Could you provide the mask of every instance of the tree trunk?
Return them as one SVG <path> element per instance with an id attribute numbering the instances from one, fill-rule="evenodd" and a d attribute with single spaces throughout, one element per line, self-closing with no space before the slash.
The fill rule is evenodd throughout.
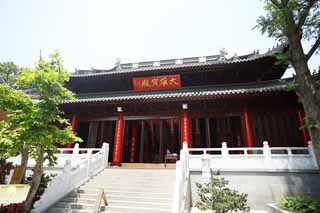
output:
<path id="1" fill-rule="evenodd" d="M 30 212 L 31 209 L 38 189 L 40 184 L 41 179 L 43 174 L 43 170 L 44 154 L 44 147 L 41 146 L 39 149 L 39 152 L 36 160 L 36 164 L 34 168 L 34 172 L 32 178 L 31 186 L 26 200 L 24 204 L 24 207 L 25 211 Z"/>
<path id="2" fill-rule="evenodd" d="M 25 177 L 28 161 L 28 151 L 26 149 L 22 149 L 20 153 L 21 153 L 21 160 L 20 164 L 23 169 L 22 181 L 21 179 L 20 182 L 21 183 L 23 183 L 25 179 Z"/>
<path id="3" fill-rule="evenodd" d="M 312 78 L 302 46 L 301 42 L 301 38 L 296 27 L 293 23 L 289 23 L 290 29 L 291 29 L 288 33 L 290 59 L 296 73 L 296 83 L 298 84 L 298 88 L 297 92 L 296 92 L 302 103 L 306 114 L 306 119 L 310 122 L 320 125 L 320 93 L 319 88 L 316 87 L 315 82 Z M 320 164 L 320 128 L 315 126 L 310 128 L 309 129 L 311 136 L 312 141 L 314 145 L 318 162 Z"/>

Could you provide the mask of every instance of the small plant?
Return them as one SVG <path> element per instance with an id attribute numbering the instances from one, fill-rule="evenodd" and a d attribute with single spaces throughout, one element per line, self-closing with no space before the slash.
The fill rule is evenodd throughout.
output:
<path id="1" fill-rule="evenodd" d="M 201 210 L 215 210 L 216 213 L 221 213 L 243 211 L 250 209 L 247 205 L 247 194 L 242 194 L 235 190 L 232 190 L 227 187 L 229 181 L 224 179 L 223 177 L 219 177 L 220 173 L 219 171 L 214 172 L 213 170 L 210 170 L 211 175 L 208 183 L 201 184 L 196 182 L 197 189 L 198 187 L 197 192 L 200 198 L 199 202 L 195 206 Z"/>
<path id="2" fill-rule="evenodd" d="M 320 212 L 320 203 L 313 199 L 307 196 L 303 195 L 298 195 L 296 196 L 288 196 L 283 198 L 280 202 L 278 206 L 281 208 L 294 213 L 315 213 Z"/>

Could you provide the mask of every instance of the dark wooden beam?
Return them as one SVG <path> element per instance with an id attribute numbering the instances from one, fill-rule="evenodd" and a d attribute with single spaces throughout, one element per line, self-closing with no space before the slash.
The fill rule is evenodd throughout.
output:
<path id="1" fill-rule="evenodd" d="M 139 158 L 139 162 L 142 163 L 143 163 L 144 159 L 144 142 L 145 126 L 144 121 L 141 121 L 141 127 L 140 142 L 140 147 Z"/>
<path id="2" fill-rule="evenodd" d="M 161 163 L 163 162 L 164 152 L 164 146 L 163 142 L 164 144 L 163 137 L 163 120 L 160 120 L 159 125 L 159 159 Z"/>
<path id="3" fill-rule="evenodd" d="M 210 122 L 210 118 L 206 118 L 205 121 L 205 125 L 206 129 L 205 127 L 206 137 L 206 147 L 209 148 L 211 147 L 211 135 Z"/>
<path id="4" fill-rule="evenodd" d="M 190 147 L 194 147 L 192 146 L 195 145 L 199 146 L 201 144 L 200 137 L 200 132 L 199 119 L 197 118 L 195 119 L 193 119 L 195 124 L 194 129 L 195 127 L 194 132 L 194 144 Z"/>
<path id="5" fill-rule="evenodd" d="M 170 119 L 170 146 L 174 146 L 175 142 L 176 143 L 175 139 L 174 124 L 174 119 Z"/>

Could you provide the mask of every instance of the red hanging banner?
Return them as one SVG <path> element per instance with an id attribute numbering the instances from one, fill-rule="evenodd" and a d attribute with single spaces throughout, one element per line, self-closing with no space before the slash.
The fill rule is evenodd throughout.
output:
<path id="1" fill-rule="evenodd" d="M 162 75 L 162 76 L 142 77 L 133 78 L 132 81 L 134 90 L 141 90 L 139 91 L 146 90 L 167 89 L 181 88 L 181 80 L 180 75 Z"/>

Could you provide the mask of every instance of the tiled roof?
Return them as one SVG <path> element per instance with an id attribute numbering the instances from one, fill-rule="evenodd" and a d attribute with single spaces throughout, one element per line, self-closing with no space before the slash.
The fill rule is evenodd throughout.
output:
<path id="1" fill-rule="evenodd" d="M 170 101 L 184 100 L 204 98 L 215 99 L 215 98 L 230 97 L 245 95 L 256 94 L 264 94 L 277 91 L 286 91 L 287 85 L 285 81 L 281 80 L 275 80 L 277 81 L 272 81 L 235 84 L 221 85 L 208 86 L 202 87 L 191 87 L 172 90 L 143 91 L 132 91 L 114 92 L 102 93 L 80 94 L 73 100 L 67 100 L 62 103 L 64 104 L 79 103 L 102 102 L 107 102 L 111 103 L 120 102 L 137 102 L 142 101 L 147 102 L 149 101 L 154 102 L 163 100 Z"/>
<path id="2" fill-rule="evenodd" d="M 248 62 L 272 56 L 281 49 L 283 49 L 285 45 L 282 45 L 270 50 L 263 54 L 259 54 L 259 52 L 255 51 L 251 54 L 239 56 L 234 56 L 228 59 L 225 57 L 226 53 L 222 51 L 219 55 L 214 55 L 208 56 L 187 58 L 177 59 L 172 59 L 156 61 L 152 61 L 133 63 L 117 63 L 116 66 L 111 69 L 107 70 L 92 69 L 90 70 L 77 70 L 73 75 L 72 73 L 71 78 L 87 77 L 91 77 L 105 75 L 117 75 L 121 74 L 141 72 L 156 71 L 163 71 L 172 69 L 187 68 L 191 69 L 194 68 L 202 68 L 209 67 L 215 65 L 223 65 L 241 63 Z"/>

